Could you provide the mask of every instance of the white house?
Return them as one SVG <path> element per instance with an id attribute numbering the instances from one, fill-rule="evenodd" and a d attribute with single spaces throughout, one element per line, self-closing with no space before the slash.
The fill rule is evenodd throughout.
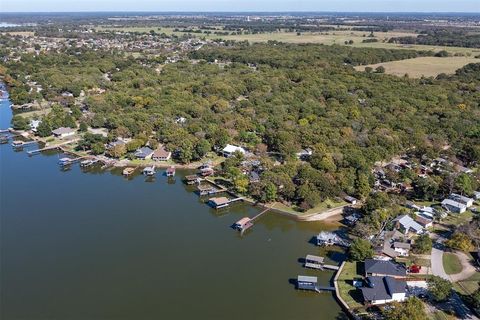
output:
<path id="1" fill-rule="evenodd" d="M 467 207 L 465 204 L 449 199 L 444 199 L 441 204 L 443 206 L 442 207 L 451 212 L 460 213 L 462 213 L 466 211 Z"/>
<path id="2" fill-rule="evenodd" d="M 246 151 L 244 148 L 238 146 L 227 144 L 227 145 L 222 151 L 223 156 L 228 157 L 226 158 L 233 156 L 235 152 L 239 152 L 245 155 Z"/>
<path id="3" fill-rule="evenodd" d="M 394 222 L 396 222 L 398 228 L 399 228 L 406 234 L 410 232 L 417 234 L 421 234 L 424 230 L 424 228 L 412 218 L 408 215 L 402 215 L 394 220 Z"/>
<path id="4" fill-rule="evenodd" d="M 53 130 L 52 133 L 55 137 L 61 138 L 65 138 L 71 136 L 72 136 L 75 134 L 75 130 L 71 128 L 60 127 L 60 128 Z"/>
<path id="5" fill-rule="evenodd" d="M 379 305 L 394 302 L 401 302 L 405 300 L 407 292 L 407 284 L 405 280 L 400 279 L 396 279 L 392 277 L 371 276 L 366 278 L 367 286 L 363 287 L 360 289 L 362 293 L 365 305 Z"/>
<path id="6" fill-rule="evenodd" d="M 453 193 L 451 194 L 450 194 L 448 198 L 451 200 L 458 202 L 463 204 L 468 208 L 472 206 L 474 202 L 474 199 L 457 194 Z"/>
<path id="7" fill-rule="evenodd" d="M 474 197 L 477 201 L 478 200 L 480 199 L 480 191 L 475 191 L 474 193 Z"/>
<path id="8" fill-rule="evenodd" d="M 30 129 L 34 132 L 37 132 L 38 126 L 40 125 L 41 121 L 42 120 L 31 120 L 29 124 Z"/>

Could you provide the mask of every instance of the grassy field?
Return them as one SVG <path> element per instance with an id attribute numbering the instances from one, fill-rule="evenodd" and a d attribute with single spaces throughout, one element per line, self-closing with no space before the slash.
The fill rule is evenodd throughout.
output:
<path id="1" fill-rule="evenodd" d="M 389 49 L 407 49 L 433 51 L 437 52 L 441 50 L 445 50 L 452 54 L 459 53 L 474 56 L 480 54 L 480 49 L 457 47 L 431 46 L 429 45 L 407 45 L 388 43 L 388 39 L 392 37 L 413 36 L 418 35 L 411 32 L 398 31 L 380 32 L 375 32 L 373 37 L 369 37 L 369 32 L 345 30 L 334 30 L 326 32 L 304 32 L 299 35 L 295 32 L 291 32 L 283 31 L 267 33 L 234 35 L 194 34 L 198 37 L 204 37 L 208 39 L 219 39 L 242 41 L 248 41 L 252 43 L 259 42 L 266 42 L 272 40 L 291 43 L 314 43 L 330 45 L 336 44 L 345 45 L 345 41 L 354 41 L 350 46 L 357 47 L 382 48 Z M 124 26 L 120 27 L 108 26 L 96 26 L 95 29 L 99 31 L 113 31 L 134 32 L 147 33 L 151 30 L 161 33 L 181 35 L 186 34 L 182 32 L 173 32 L 174 28 L 160 27 L 143 27 Z M 363 43 L 363 40 L 372 38 L 377 39 L 379 42 Z"/>
<path id="2" fill-rule="evenodd" d="M 454 284 L 454 289 L 463 294 L 470 294 L 474 292 L 480 287 L 479 282 L 480 284 L 480 272 L 476 272 L 474 275 L 469 278 L 465 280 L 460 281 Z"/>
<path id="3" fill-rule="evenodd" d="M 303 212 L 295 210 L 297 209 L 283 204 L 279 202 L 276 202 L 273 206 L 273 208 L 295 214 L 300 215 L 307 215 L 320 212 L 325 211 L 329 209 L 341 206 L 347 204 L 345 201 L 336 201 L 329 199 L 328 199 L 315 206 L 315 207 Z"/>
<path id="4" fill-rule="evenodd" d="M 384 67 L 386 73 L 399 76 L 403 76 L 406 74 L 413 78 L 420 78 L 422 75 L 427 77 L 432 76 L 436 76 L 441 73 L 452 74 L 458 69 L 469 63 L 480 63 L 480 60 L 472 57 L 420 57 L 416 58 L 369 65 L 368 66 L 374 69 L 380 66 Z M 355 70 L 364 71 L 366 66 L 357 66 Z"/>
<path id="5" fill-rule="evenodd" d="M 363 43 L 363 40 L 369 39 L 368 32 L 350 31 L 331 31 L 329 32 L 308 32 L 298 35 L 294 32 L 280 32 L 256 34 L 220 36 L 212 35 L 208 38 L 218 38 L 241 41 L 246 40 L 250 42 L 266 42 L 270 40 L 293 43 L 316 43 L 330 45 L 336 44 L 345 45 L 345 41 L 353 40 L 353 44 L 349 45 L 355 47 L 383 48 L 388 49 L 407 49 L 431 51 L 437 52 L 443 50 L 445 50 L 452 54 L 459 53 L 472 56 L 480 54 L 480 49 L 457 47 L 431 46 L 429 45 L 408 45 L 388 43 L 388 39 L 392 37 L 407 36 L 417 36 L 413 33 L 401 32 L 390 31 L 392 32 L 375 32 L 373 38 L 379 42 Z"/>
<path id="6" fill-rule="evenodd" d="M 468 210 L 463 213 L 459 214 L 457 214 L 453 213 L 448 215 L 445 219 L 442 220 L 442 224 L 447 225 L 457 226 L 465 223 L 470 221 L 473 217 L 473 213 Z"/>
<path id="7" fill-rule="evenodd" d="M 341 297 L 347 303 L 350 308 L 355 309 L 362 309 L 364 308 L 363 304 L 359 303 L 359 299 L 361 295 L 358 289 L 353 286 L 352 281 L 355 278 L 362 278 L 362 275 L 358 274 L 357 266 L 357 262 L 346 262 L 342 271 L 338 279 L 338 285 Z"/>
<path id="8" fill-rule="evenodd" d="M 455 254 L 447 252 L 443 254 L 443 265 L 446 273 L 449 274 L 456 274 L 461 272 L 463 268 L 462 267 L 461 263 Z"/>

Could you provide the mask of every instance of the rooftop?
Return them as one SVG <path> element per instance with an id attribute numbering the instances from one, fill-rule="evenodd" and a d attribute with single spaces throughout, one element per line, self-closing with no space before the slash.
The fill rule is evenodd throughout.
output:
<path id="1" fill-rule="evenodd" d="M 361 288 L 362 293 L 365 300 L 369 301 L 378 300 L 386 300 L 391 299 L 393 294 L 398 293 L 402 293 L 406 292 L 407 286 L 406 281 L 397 279 L 390 277 L 385 277 L 373 276 L 367 278 L 371 286 Z"/>
<path id="2" fill-rule="evenodd" d="M 373 274 L 381 274 L 391 276 L 406 276 L 406 269 L 404 265 L 398 264 L 391 261 L 376 260 L 372 259 L 368 259 L 364 261 L 365 268 L 365 272 Z"/>

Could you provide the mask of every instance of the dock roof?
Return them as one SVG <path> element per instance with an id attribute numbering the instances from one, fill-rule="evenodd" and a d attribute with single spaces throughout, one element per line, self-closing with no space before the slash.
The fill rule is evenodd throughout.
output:
<path id="1" fill-rule="evenodd" d="M 248 217 L 243 217 L 245 218 L 242 218 L 235 223 L 235 224 L 240 225 L 244 225 L 251 221 L 252 220 Z"/>
<path id="2" fill-rule="evenodd" d="M 225 197 L 217 197 L 209 199 L 209 201 L 218 206 L 221 205 L 227 204 L 229 203 L 229 199 Z"/>
<path id="3" fill-rule="evenodd" d="M 323 264 L 324 260 L 324 257 L 317 256 L 308 254 L 305 259 L 308 261 L 313 261 L 318 263 Z"/>
<path id="4" fill-rule="evenodd" d="M 313 276 L 308 276 L 298 275 L 297 280 L 299 282 L 305 282 L 316 283 L 318 282 L 318 278 Z"/>

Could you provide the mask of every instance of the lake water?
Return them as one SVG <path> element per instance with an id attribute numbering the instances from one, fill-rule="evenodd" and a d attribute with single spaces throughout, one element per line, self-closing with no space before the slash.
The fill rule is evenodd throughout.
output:
<path id="1" fill-rule="evenodd" d="M 9 144 L 0 145 L 0 304 L 0 318 L 4 320 L 17 319 L 172 319 L 343 319 L 344 316 L 331 293 L 316 294 L 296 291 L 290 280 L 301 274 L 318 276 L 321 284 L 328 285 L 332 272 L 304 270 L 298 259 L 308 254 L 326 254 L 309 242 L 314 235 L 327 227 L 319 222 L 299 223 L 274 214 L 267 214 L 256 223 L 252 230 L 242 237 L 228 226 L 242 217 L 254 215 L 259 210 L 244 204 L 238 204 L 225 211 L 216 212 L 201 202 L 196 194 L 182 183 L 182 172 L 178 172 L 174 182 L 167 183 L 167 178 L 158 173 L 154 182 L 146 182 L 142 175 L 126 181 L 119 173 L 96 171 L 85 173 L 77 165 L 68 171 L 61 171 L 57 164 L 59 154 L 53 153 L 28 157 L 26 152 L 14 152 Z M 11 112 L 7 101 L 0 104 L 0 129 L 10 126 Z M 339 255 L 333 254 L 332 259 L 340 261 Z"/>

